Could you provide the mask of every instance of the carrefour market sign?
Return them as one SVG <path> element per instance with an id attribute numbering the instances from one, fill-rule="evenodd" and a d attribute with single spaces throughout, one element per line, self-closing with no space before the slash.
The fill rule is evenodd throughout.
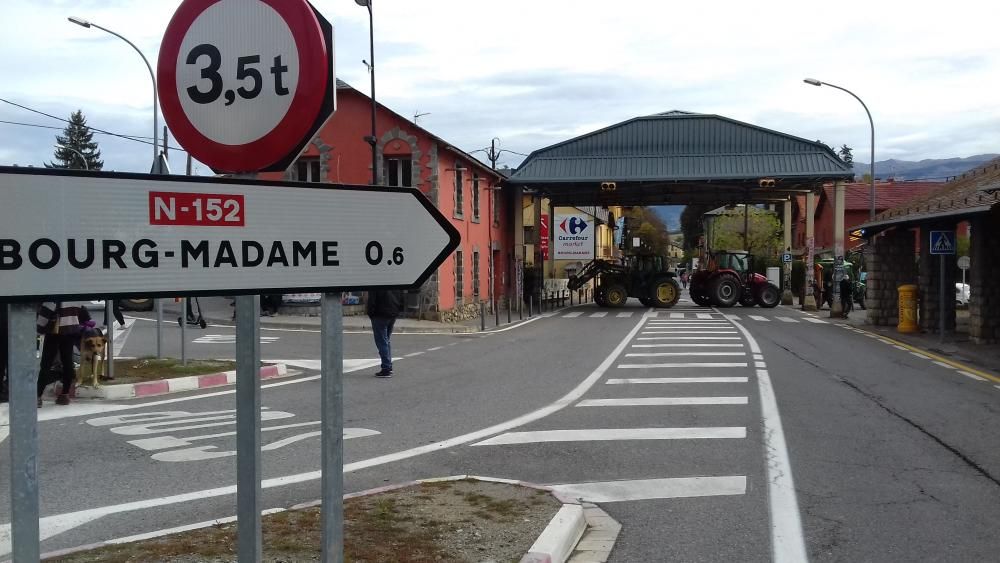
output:
<path id="1" fill-rule="evenodd" d="M 554 223 L 554 259 L 590 260 L 594 258 L 595 234 L 595 221 L 590 215 L 579 213 L 561 213 L 557 210 Z"/>
<path id="2" fill-rule="evenodd" d="M 355 186 L 303 184 L 111 174 L 89 174 L 0 167 L 0 297 L 18 299 L 51 297 L 134 296 L 259 293 L 271 290 L 329 291 L 380 287 L 417 288 L 459 244 L 459 234 L 417 190 Z"/>

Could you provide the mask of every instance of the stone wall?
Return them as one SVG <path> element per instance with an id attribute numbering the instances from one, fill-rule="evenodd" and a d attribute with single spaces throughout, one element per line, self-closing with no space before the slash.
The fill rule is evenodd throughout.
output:
<path id="1" fill-rule="evenodd" d="M 467 303 L 446 311 L 441 311 L 437 314 L 439 322 L 451 323 L 460 322 L 466 320 L 475 319 L 479 318 L 480 310 L 480 303 Z"/>
<path id="2" fill-rule="evenodd" d="M 979 217 L 971 221 L 971 248 L 970 252 L 971 266 L 969 273 L 970 295 L 970 317 L 969 330 L 971 339 L 976 343 L 993 344 L 1000 342 L 1000 265 L 1000 211 L 995 210 L 989 214 Z"/>
<path id="3" fill-rule="evenodd" d="M 945 280 L 944 278 L 945 296 L 944 306 L 939 308 L 941 276 L 941 256 L 930 254 L 930 230 L 947 230 L 954 231 L 956 226 L 953 222 L 922 226 L 920 231 L 921 251 L 920 255 L 918 292 L 919 312 L 919 324 L 921 329 L 928 332 L 936 332 L 940 330 L 940 314 L 945 315 L 945 333 L 954 333 L 956 324 L 955 305 L 955 274 L 957 257 L 953 255 L 944 256 Z"/>
<path id="4" fill-rule="evenodd" d="M 879 326 L 894 326 L 898 324 L 898 295 L 897 288 L 902 285 L 917 283 L 917 275 L 914 237 L 912 231 L 902 229 L 889 232 L 875 239 L 867 276 L 867 301 L 868 319 L 871 324 Z"/>

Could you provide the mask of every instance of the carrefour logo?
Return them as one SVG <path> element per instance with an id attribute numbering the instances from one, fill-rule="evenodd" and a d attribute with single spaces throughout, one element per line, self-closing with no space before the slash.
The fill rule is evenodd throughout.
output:
<path id="1" fill-rule="evenodd" d="M 583 232 L 588 226 L 586 221 L 577 217 L 571 217 L 562 221 L 559 226 L 562 231 L 571 235 L 576 235 Z"/>

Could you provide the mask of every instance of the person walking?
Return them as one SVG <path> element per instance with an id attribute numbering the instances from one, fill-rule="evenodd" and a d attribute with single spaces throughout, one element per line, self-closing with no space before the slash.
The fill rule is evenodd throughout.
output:
<path id="1" fill-rule="evenodd" d="M 846 273 L 839 283 L 840 293 L 840 299 L 844 318 L 848 318 L 849 314 L 853 308 L 853 286 L 849 275 Z"/>
<path id="2" fill-rule="evenodd" d="M 376 290 L 368 293 L 366 311 L 371 321 L 375 344 L 378 350 L 381 362 L 380 371 L 373 375 L 378 378 L 391 378 L 393 373 L 391 346 L 391 337 L 395 321 L 402 309 L 402 299 L 398 291 Z"/>
<path id="3" fill-rule="evenodd" d="M 61 373 L 62 389 L 56 400 L 57 405 L 69 405 L 70 401 L 69 397 L 75 378 L 73 351 L 79 341 L 82 325 L 91 320 L 90 314 L 85 307 L 80 304 L 63 302 L 43 302 L 38 311 L 36 322 L 38 334 L 44 335 L 37 388 L 38 407 L 42 407 L 42 395 L 46 386 L 50 383 L 49 374 L 57 354 L 61 363 Z"/>

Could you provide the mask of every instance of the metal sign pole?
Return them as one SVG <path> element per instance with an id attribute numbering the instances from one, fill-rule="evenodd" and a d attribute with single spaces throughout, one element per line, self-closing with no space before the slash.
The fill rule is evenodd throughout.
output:
<path id="1" fill-rule="evenodd" d="M 113 299 L 109 298 L 105 298 L 105 307 L 104 316 L 107 327 L 105 355 L 105 374 L 108 379 L 114 379 L 114 327 L 115 319 L 113 313 Z"/>
<path id="2" fill-rule="evenodd" d="M 323 295 L 321 306 L 321 450 L 322 522 L 323 528 L 321 560 L 328 563 L 342 563 L 344 559 L 343 548 L 343 335 L 342 301 L 339 294 L 329 293 Z"/>
<path id="3" fill-rule="evenodd" d="M 947 294 L 945 286 L 945 275 L 946 257 L 943 253 L 940 257 L 940 281 L 938 310 L 939 320 L 939 341 L 943 343 L 946 323 L 945 322 L 945 301 L 947 298 Z"/>
<path id="4" fill-rule="evenodd" d="M 261 487 L 261 390 L 260 381 L 259 296 L 237 296 L 236 301 L 236 372 L 237 451 L 237 544 L 239 561 L 260 561 L 262 556 L 261 513 L 260 507 Z"/>
<path id="5" fill-rule="evenodd" d="M 187 314 L 189 301 L 187 297 L 183 297 L 181 304 L 180 322 L 181 334 L 181 340 L 180 344 L 181 348 L 182 367 L 187 365 L 186 348 L 186 328 L 188 320 Z"/>
<path id="6" fill-rule="evenodd" d="M 37 374 L 35 351 L 36 338 L 35 309 L 31 304 L 18 303 L 9 305 L 8 338 L 9 357 L 8 362 L 11 478 L 10 482 L 12 549 L 12 560 L 16 562 L 39 561 L 40 554 L 39 515 L 39 503 L 37 473 L 38 440 L 37 435 Z"/>
<path id="7" fill-rule="evenodd" d="M 156 313 L 156 354 L 158 359 L 162 358 L 162 326 L 163 318 L 162 299 L 155 299 Z"/>

